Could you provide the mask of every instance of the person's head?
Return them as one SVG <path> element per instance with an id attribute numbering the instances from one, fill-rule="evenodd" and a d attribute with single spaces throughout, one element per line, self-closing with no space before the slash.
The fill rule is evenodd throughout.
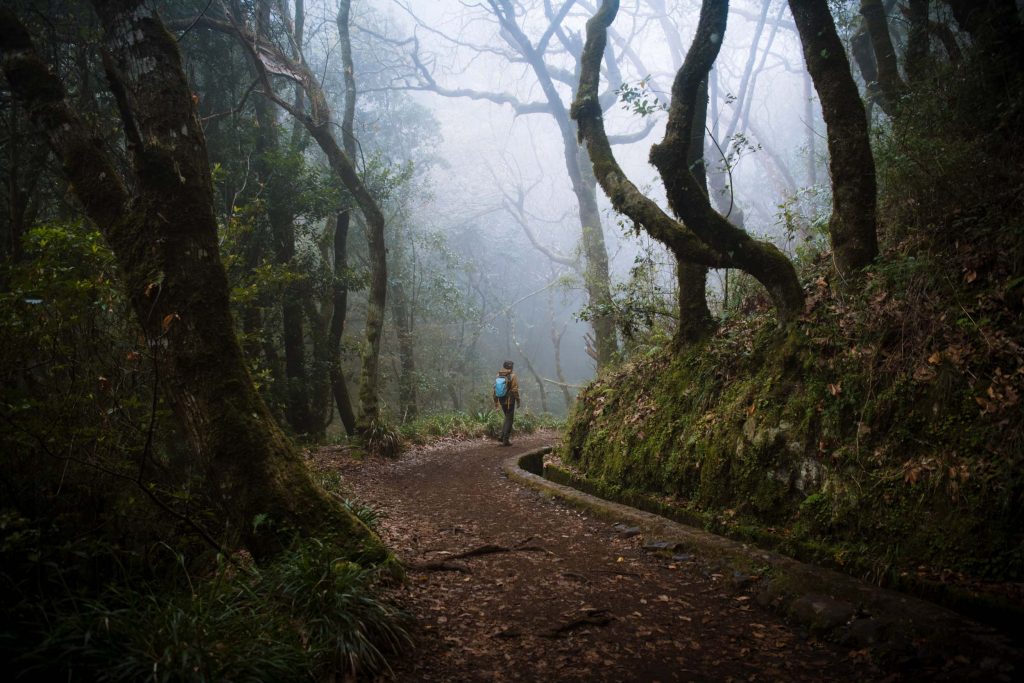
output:
<path id="1" fill-rule="evenodd" d="M 503 368 L 508 370 L 512 370 L 513 368 L 513 361 L 509 360 L 505 360 L 503 364 Z"/>

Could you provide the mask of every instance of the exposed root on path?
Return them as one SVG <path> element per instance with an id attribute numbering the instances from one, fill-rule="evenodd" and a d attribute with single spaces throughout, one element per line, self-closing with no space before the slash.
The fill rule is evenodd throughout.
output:
<path id="1" fill-rule="evenodd" d="M 414 571 L 420 570 L 425 571 L 453 571 L 463 573 L 472 573 L 471 569 L 464 563 L 454 561 L 498 553 L 521 552 L 549 552 L 544 547 L 533 545 L 520 545 L 513 547 L 509 547 L 492 544 L 485 544 L 478 547 L 459 553 L 450 555 L 446 559 L 420 563 L 409 564 L 408 569 Z M 523 543 L 533 539 L 527 538 Z"/>
<path id="2" fill-rule="evenodd" d="M 547 638 L 555 638 L 562 637 L 575 630 L 589 626 L 597 626 L 601 627 L 609 625 L 615 618 L 607 609 L 584 608 L 581 612 L 580 616 L 565 623 L 540 635 Z"/>

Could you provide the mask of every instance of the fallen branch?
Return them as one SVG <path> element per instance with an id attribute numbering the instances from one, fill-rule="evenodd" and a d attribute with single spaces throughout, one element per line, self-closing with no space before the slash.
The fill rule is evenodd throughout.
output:
<path id="1" fill-rule="evenodd" d="M 548 552 L 545 548 L 538 546 L 530 546 L 522 545 L 512 548 L 490 544 L 485 545 L 460 553 L 451 556 L 451 559 L 466 559 L 486 555 L 499 553 L 523 551 L 531 551 Z"/>

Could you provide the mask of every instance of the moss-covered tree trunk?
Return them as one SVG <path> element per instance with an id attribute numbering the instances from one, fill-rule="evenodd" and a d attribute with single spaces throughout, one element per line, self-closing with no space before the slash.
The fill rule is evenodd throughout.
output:
<path id="1" fill-rule="evenodd" d="M 318 533 L 382 559 L 383 547 L 365 526 L 313 484 L 298 452 L 282 434 L 253 387 L 237 340 L 229 307 L 227 279 L 219 255 L 211 180 L 203 133 L 195 111 L 176 43 L 154 12 L 138 0 L 95 0 L 104 30 L 108 77 L 123 120 L 132 173 L 130 193 L 96 133 L 86 126 L 65 99 L 61 85 L 38 57 L 23 26 L 9 10 L 0 10 L 0 46 L 7 80 L 49 142 L 85 211 L 103 232 L 117 258 L 127 294 L 158 367 L 159 382 L 188 443 L 211 500 L 218 506 L 225 536 L 239 538 L 258 556 L 281 550 L 294 534 Z"/>
<path id="2" fill-rule="evenodd" d="M 880 253 L 876 219 L 877 189 L 874 177 L 874 160 L 867 137 L 867 120 L 861 100 L 826 0 L 790 0 L 790 4 L 804 50 L 804 58 L 820 102 L 828 139 L 828 169 L 833 187 L 833 214 L 828 222 L 828 231 L 837 267 L 842 275 L 849 275 L 870 263 Z"/>
<path id="3" fill-rule="evenodd" d="M 866 114 L 826 0 L 789 0 L 802 45 L 805 61 L 818 95 L 826 125 L 833 193 L 833 212 L 828 226 L 835 263 L 840 274 L 846 276 L 870 264 L 879 253 L 876 226 L 876 184 L 874 160 L 869 142 Z"/>
<path id="4" fill-rule="evenodd" d="M 399 390 L 398 405 L 403 422 L 418 417 L 418 398 L 414 341 L 415 337 L 414 315 L 406 289 L 407 273 L 403 271 L 403 254 L 396 250 L 392 261 L 396 265 L 391 292 L 391 310 L 397 340 L 399 363 L 398 386 Z"/>
<path id="5" fill-rule="evenodd" d="M 347 242 L 352 211 L 345 209 L 337 214 L 333 239 L 333 268 L 332 291 L 333 310 L 328 332 L 327 351 L 332 395 L 345 431 L 350 436 L 355 433 L 355 414 L 341 362 L 341 342 L 347 317 L 348 283 L 349 276 Z"/>
<path id="6" fill-rule="evenodd" d="M 567 159 L 574 156 L 574 162 L 566 161 L 569 166 L 575 164 L 576 168 L 570 168 L 569 172 L 580 213 L 581 242 L 585 263 L 584 279 L 589 303 L 593 310 L 591 324 L 594 330 L 595 349 L 597 353 L 596 361 L 599 369 L 606 367 L 613 361 L 618 351 L 618 344 L 615 321 L 611 311 L 610 272 L 601 218 L 596 196 L 597 181 L 594 176 L 590 159 L 585 149 L 580 148 L 575 142 L 571 126 L 567 130 L 569 136 L 563 135 L 563 145 L 573 144 L 571 148 L 566 146 L 564 151 Z M 560 121 L 560 125 L 570 125 L 563 108 L 561 117 L 566 119 L 564 123 Z"/>
<path id="7" fill-rule="evenodd" d="M 707 266 L 692 263 L 685 261 L 677 261 L 678 311 L 679 317 L 674 345 L 677 349 L 706 337 L 713 329 L 714 320 L 707 303 Z M 688 167 L 700 186 L 706 190 L 707 183 L 704 159 L 704 136 L 707 112 L 708 82 L 706 77 L 703 81 L 697 95 L 695 121 L 689 141 L 688 152 Z"/>

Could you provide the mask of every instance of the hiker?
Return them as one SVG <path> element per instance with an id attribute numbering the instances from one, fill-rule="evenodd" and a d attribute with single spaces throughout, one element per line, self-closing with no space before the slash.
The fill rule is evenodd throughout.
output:
<path id="1" fill-rule="evenodd" d="M 520 404 L 519 382 L 513 370 L 513 361 L 506 360 L 496 376 L 493 399 L 496 410 L 500 408 L 504 414 L 504 421 L 500 438 L 501 446 L 511 446 L 509 439 L 512 429 L 515 410 Z"/>

